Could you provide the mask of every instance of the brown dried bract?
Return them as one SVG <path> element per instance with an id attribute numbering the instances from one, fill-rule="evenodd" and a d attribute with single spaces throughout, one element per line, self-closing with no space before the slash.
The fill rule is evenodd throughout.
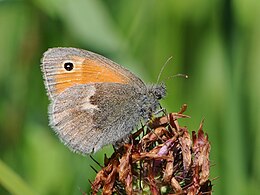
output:
<path id="1" fill-rule="evenodd" d="M 209 179 L 210 163 L 209 158 L 210 148 L 210 144 L 208 140 L 208 136 L 204 134 L 201 123 L 197 136 L 195 132 L 192 133 L 192 140 L 187 128 L 179 126 L 178 120 L 182 118 L 189 118 L 189 116 L 183 114 L 187 107 L 185 104 L 179 113 L 171 113 L 166 116 L 159 117 L 152 121 L 147 125 L 130 136 L 130 144 L 125 144 L 118 150 L 114 152 L 110 159 L 105 158 L 105 166 L 97 174 L 95 180 L 92 184 L 92 194 L 96 194 L 100 191 L 104 194 L 146 194 L 187 194 L 191 195 L 200 194 L 211 194 L 212 186 Z M 143 134 L 142 138 L 139 137 Z"/>
<path id="2" fill-rule="evenodd" d="M 192 149 L 194 154 L 194 166 L 197 166 L 199 170 L 199 176 L 200 174 L 199 181 L 200 179 L 200 184 L 203 184 L 208 181 L 210 169 L 210 162 L 209 158 L 210 148 L 210 143 L 209 143 L 207 134 L 205 135 L 202 129 L 203 124 L 202 122 L 198 131 L 198 136 L 196 136 L 196 134 L 193 130 L 193 145 Z"/>

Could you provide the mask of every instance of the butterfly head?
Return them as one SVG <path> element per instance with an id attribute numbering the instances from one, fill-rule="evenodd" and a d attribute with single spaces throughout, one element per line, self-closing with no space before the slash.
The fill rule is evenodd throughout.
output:
<path id="1" fill-rule="evenodd" d="M 166 95 L 166 87 L 164 83 L 159 83 L 161 84 L 151 85 L 147 87 L 148 89 L 148 94 L 152 94 L 155 98 L 155 99 L 159 100 L 165 97 Z"/>

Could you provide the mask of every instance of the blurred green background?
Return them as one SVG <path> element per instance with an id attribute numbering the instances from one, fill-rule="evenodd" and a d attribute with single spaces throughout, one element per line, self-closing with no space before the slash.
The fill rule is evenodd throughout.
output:
<path id="1" fill-rule="evenodd" d="M 188 126 L 189 130 L 197 130 L 201 119 L 205 118 L 204 130 L 208 133 L 212 148 L 211 153 L 211 179 L 220 177 L 213 181 L 215 194 L 259 194 L 260 174 L 260 127 L 260 106 L 259 102 L 260 96 L 260 1 L 227 0 L 209 1 L 204 0 L 188 1 L 178 1 L 134 0 L 130 1 L 96 0 L 0 0 L 0 194 L 24 194 L 59 195 L 79 194 L 90 191 L 89 179 L 93 181 L 95 174 L 90 165 L 98 168 L 90 158 L 72 153 L 60 142 L 48 125 L 47 107 L 48 103 L 40 70 L 40 60 L 44 51 L 49 47 L 66 46 L 78 47 L 99 53 L 127 67 L 148 83 L 156 82 L 159 71 L 169 57 L 174 56 L 163 72 L 162 79 L 180 73 L 188 74 L 190 79 L 176 78 L 165 80 L 169 91 L 166 99 L 162 102 L 169 112 L 178 111 L 182 104 L 188 103 L 187 113 L 192 119 L 182 119 L 180 124 Z M 107 147 L 93 156 L 101 163 L 104 153 L 111 154 L 111 147 Z"/>

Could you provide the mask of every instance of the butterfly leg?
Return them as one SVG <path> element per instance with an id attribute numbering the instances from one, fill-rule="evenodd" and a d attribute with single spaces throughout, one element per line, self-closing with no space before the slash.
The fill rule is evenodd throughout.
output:
<path id="1" fill-rule="evenodd" d="M 168 114 L 166 108 L 164 108 L 160 105 L 162 104 L 159 104 L 160 109 L 154 112 L 154 116 L 155 115 L 162 113 L 167 116 Z"/>

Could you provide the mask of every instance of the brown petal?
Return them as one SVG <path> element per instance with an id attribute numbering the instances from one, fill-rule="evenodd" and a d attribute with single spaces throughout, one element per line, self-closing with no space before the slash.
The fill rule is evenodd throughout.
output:
<path id="1" fill-rule="evenodd" d="M 185 130 L 180 138 L 179 136 L 179 139 L 181 147 L 183 157 L 183 161 L 184 171 L 187 172 L 191 164 L 191 150 L 192 142 L 190 136 L 190 135 L 187 130 L 186 131 Z"/>

